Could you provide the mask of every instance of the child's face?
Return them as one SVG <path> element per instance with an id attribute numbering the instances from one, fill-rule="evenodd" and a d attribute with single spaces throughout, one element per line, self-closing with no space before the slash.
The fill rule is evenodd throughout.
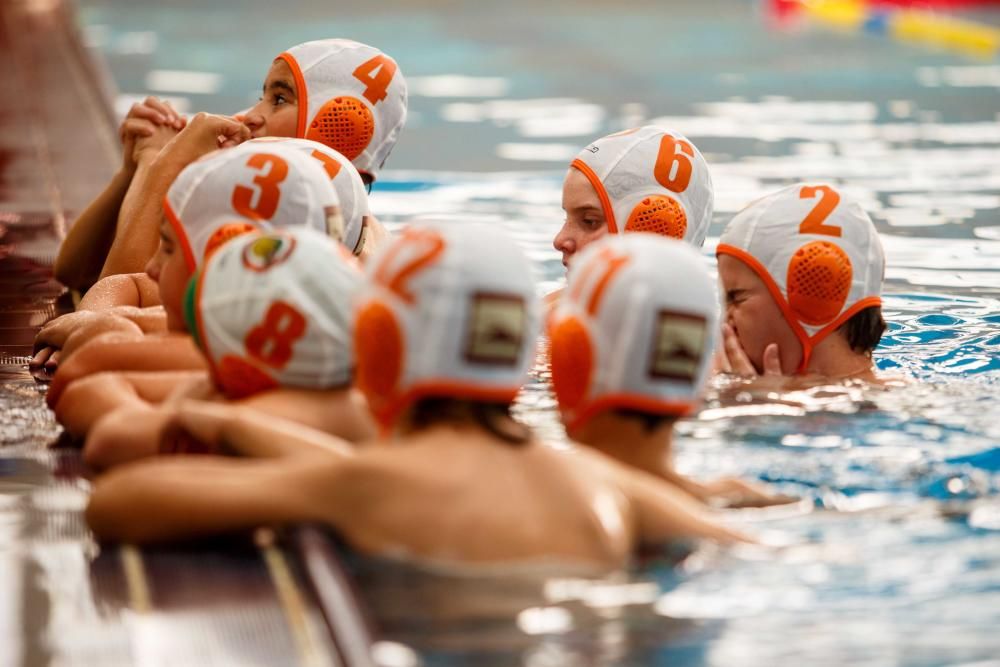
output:
<path id="1" fill-rule="evenodd" d="M 183 313 L 183 300 L 190 274 L 180 244 L 172 227 L 164 220 L 160 227 L 160 243 L 156 254 L 150 259 L 145 268 L 147 275 L 158 283 L 161 301 L 166 312 L 168 331 L 185 332 L 187 329 Z"/>
<path id="2" fill-rule="evenodd" d="M 796 369 L 802 360 L 802 346 L 775 299 L 762 279 L 745 263 L 729 255 L 721 255 L 718 259 L 719 277 L 725 299 L 725 321 L 734 329 L 745 352 L 758 372 L 763 372 L 763 351 L 770 343 L 777 343 L 783 369 Z"/>
<path id="3" fill-rule="evenodd" d="M 568 268 L 572 257 L 590 243 L 608 234 L 607 223 L 598 194 L 587 178 L 577 169 L 571 167 L 564 181 L 562 203 L 566 216 L 564 223 L 553 242 L 554 249 L 562 253 L 563 265 Z"/>
<path id="4" fill-rule="evenodd" d="M 272 64 L 264 83 L 262 96 L 259 102 L 244 115 L 244 123 L 250 130 L 253 138 L 269 136 L 274 137 L 296 137 L 298 110 L 298 93 L 292 71 L 285 60 L 279 59 Z"/>

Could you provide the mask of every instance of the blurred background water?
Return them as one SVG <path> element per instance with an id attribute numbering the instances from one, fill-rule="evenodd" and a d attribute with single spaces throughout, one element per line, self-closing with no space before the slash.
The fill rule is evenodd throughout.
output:
<path id="1" fill-rule="evenodd" d="M 912 378 L 907 387 L 879 393 L 849 386 L 801 392 L 777 402 L 741 394 L 724 402 L 714 389 L 700 418 L 681 424 L 678 467 L 694 476 L 739 475 L 763 480 L 806 500 L 790 510 L 742 513 L 735 521 L 786 546 L 778 551 L 700 549 L 679 564 L 663 555 L 644 562 L 625 579 L 602 582 L 496 579 L 392 572 L 390 566 L 358 564 L 358 577 L 386 635 L 416 647 L 428 665 L 531 665 L 1000 665 L 1000 413 L 996 396 L 1000 362 L 1000 63 L 808 21 L 780 25 L 762 3 L 739 0 L 609 3 L 409 3 L 264 2 L 80 0 L 80 17 L 88 42 L 104 56 L 118 85 L 120 112 L 147 93 L 169 97 L 183 111 L 236 112 L 253 104 L 272 57 L 295 43 L 320 37 L 346 37 L 376 45 L 397 59 L 410 87 L 410 120 L 372 195 L 372 211 L 394 228 L 429 220 L 500 225 L 523 244 L 537 265 L 541 293 L 562 283 L 562 265 L 550 242 L 561 224 L 560 185 L 569 159 L 594 137 L 644 123 L 662 123 L 693 138 L 712 166 L 717 210 L 705 253 L 709 265 L 719 233 L 732 214 L 755 197 L 798 180 L 827 180 L 862 201 L 875 220 L 887 252 L 885 313 L 891 327 L 876 355 L 880 369 Z M 562 437 L 545 383 L 536 380 L 521 396 L 521 416 L 556 441 Z M 959 14 L 987 25 L 1000 26 L 1000 8 L 985 6 Z"/>

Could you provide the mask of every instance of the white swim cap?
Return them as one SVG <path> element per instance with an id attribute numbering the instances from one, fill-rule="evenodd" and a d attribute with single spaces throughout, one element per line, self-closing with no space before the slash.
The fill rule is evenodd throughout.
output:
<path id="1" fill-rule="evenodd" d="M 681 134 L 654 126 L 646 126 L 602 137 L 581 151 L 570 165 L 585 175 L 599 196 L 609 231 L 614 234 L 626 232 L 649 232 L 684 240 L 698 248 L 703 244 L 711 222 L 714 203 L 714 192 L 708 165 L 696 147 Z"/>
<path id="2" fill-rule="evenodd" d="M 296 228 L 243 235 L 217 250 L 191 281 L 185 301 L 185 314 L 189 328 L 209 362 L 216 384 L 232 399 L 280 386 L 322 389 L 349 385 L 354 365 L 351 332 L 353 300 L 364 279 L 358 261 L 340 244 L 312 229 Z"/>
<path id="3" fill-rule="evenodd" d="M 407 117 L 407 88 L 405 80 L 393 59 L 373 47 L 346 39 L 325 39 L 300 44 L 279 55 L 289 65 L 295 79 L 298 101 L 297 137 L 316 140 L 333 148 L 351 160 L 362 174 L 367 174 L 374 180 L 396 142 Z"/>
<path id="4" fill-rule="evenodd" d="M 175 179 L 164 200 L 164 213 L 179 239 L 188 268 L 192 271 L 226 240 L 253 229 L 269 229 L 277 227 L 305 226 L 340 238 L 343 233 L 343 224 L 336 192 L 320 162 L 306 155 L 298 148 L 278 142 L 266 143 L 250 141 L 233 148 L 216 151 L 189 165 Z"/>
<path id="5" fill-rule="evenodd" d="M 571 432 L 604 409 L 623 408 L 658 414 L 683 416 L 695 407 L 709 368 L 717 330 L 718 306 L 715 290 L 701 254 L 684 242 L 647 233 L 605 238 L 588 245 L 570 268 L 567 287 L 548 324 L 552 381 L 567 430 Z"/>
<path id="6" fill-rule="evenodd" d="M 530 264 L 519 247 L 503 232 L 486 226 L 458 227 L 410 227 L 379 251 L 367 264 L 367 285 L 359 301 L 354 330 L 357 364 L 357 386 L 365 393 L 376 419 L 385 427 L 392 425 L 405 409 L 421 397 L 437 396 L 496 402 L 511 402 L 522 385 L 532 360 L 540 313 Z"/>
<path id="7" fill-rule="evenodd" d="M 743 262 L 763 280 L 803 347 L 803 358 L 797 373 L 806 370 L 814 346 L 864 308 L 882 305 L 880 297 L 885 266 L 884 252 L 877 232 L 870 218 L 861 206 L 827 185 L 799 183 L 782 189 L 752 203 L 736 215 L 723 231 L 716 255 L 729 255 Z"/>
<path id="8" fill-rule="evenodd" d="M 329 147 L 312 140 L 277 137 L 261 137 L 251 141 L 261 143 L 278 142 L 295 147 L 318 161 L 330 178 L 338 197 L 344 222 L 343 244 L 356 255 L 359 251 L 364 217 L 370 215 L 369 201 L 366 187 L 356 167 L 344 155 Z"/>

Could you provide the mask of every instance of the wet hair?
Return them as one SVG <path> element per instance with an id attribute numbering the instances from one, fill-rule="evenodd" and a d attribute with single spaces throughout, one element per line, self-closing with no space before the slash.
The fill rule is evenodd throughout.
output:
<path id="1" fill-rule="evenodd" d="M 533 438 L 529 427 L 515 420 L 511 415 L 509 403 L 482 402 L 441 397 L 429 397 L 417 401 L 410 410 L 410 425 L 416 431 L 441 422 L 470 419 L 482 427 L 491 434 L 513 445 L 525 445 Z"/>
<path id="2" fill-rule="evenodd" d="M 640 421 L 644 431 L 647 434 L 651 433 L 666 425 L 673 425 L 679 418 L 675 415 L 653 413 L 639 410 L 621 408 L 617 408 L 613 412 L 616 416 Z"/>
<path id="3" fill-rule="evenodd" d="M 844 335 L 852 350 L 860 354 L 871 355 L 887 328 L 887 325 L 883 318 L 880 306 L 871 306 L 860 311 L 854 315 L 838 328 Z"/>

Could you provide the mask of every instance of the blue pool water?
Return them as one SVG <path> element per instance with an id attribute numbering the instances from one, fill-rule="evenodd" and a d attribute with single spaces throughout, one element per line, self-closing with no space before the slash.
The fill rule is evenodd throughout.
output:
<path id="1" fill-rule="evenodd" d="M 815 25 L 776 30 L 756 3 L 716 0 L 638 5 L 626 12 L 611 2 L 548 7 L 516 0 L 492 9 L 386 2 L 378 8 L 305 3 L 178 3 L 147 6 L 116 0 L 85 0 L 80 15 L 93 45 L 107 57 L 124 97 L 163 93 L 191 110 L 235 111 L 249 106 L 271 57 L 293 43 L 323 36 L 347 36 L 379 45 L 396 58 L 411 82 L 411 122 L 372 195 L 373 211 L 393 228 L 430 221 L 501 226 L 522 243 L 537 266 L 540 293 L 561 285 L 562 267 L 550 241 L 561 223 L 560 184 L 567 160 L 592 137 L 645 122 L 662 122 L 691 136 L 710 160 L 716 189 L 716 216 L 704 253 L 709 264 L 722 226 L 746 201 L 795 180 L 827 179 L 861 200 L 874 218 L 887 252 L 885 312 L 891 327 L 875 356 L 880 369 L 909 381 L 887 392 L 843 385 L 774 397 L 714 386 L 700 418 L 683 423 L 676 450 L 679 468 L 698 477 L 738 475 L 762 480 L 805 500 L 793 508 L 741 512 L 732 520 L 780 547 L 718 550 L 703 547 L 681 562 L 655 556 L 621 579 L 599 582 L 548 579 L 541 573 L 462 577 L 359 566 L 366 596 L 387 635 L 416 648 L 430 665 L 997 665 L 1000 641 L 1000 409 L 1000 64 L 904 45 L 877 36 L 838 33 Z M 521 415 L 556 443 L 563 439 L 546 386 L 536 379 L 521 398 Z M 219 39 L 219 25 L 239 25 L 240 39 Z M 1000 11 L 985 9 L 974 17 L 998 25 Z"/>

